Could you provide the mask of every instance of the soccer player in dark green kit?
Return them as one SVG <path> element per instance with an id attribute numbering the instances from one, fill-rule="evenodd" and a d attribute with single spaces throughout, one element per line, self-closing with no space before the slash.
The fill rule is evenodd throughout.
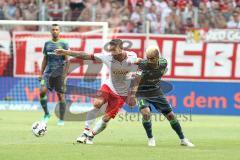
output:
<path id="1" fill-rule="evenodd" d="M 156 146 L 155 140 L 152 133 L 151 112 L 151 105 L 154 106 L 157 111 L 162 113 L 169 121 L 172 128 L 177 134 L 180 140 L 180 145 L 191 147 L 195 146 L 189 140 L 185 138 L 180 124 L 176 118 L 172 110 L 171 106 L 166 99 L 165 96 L 160 87 L 160 81 L 162 76 L 166 73 L 167 69 L 167 60 L 159 57 L 159 51 L 157 47 L 149 47 L 146 51 L 147 60 L 143 60 L 139 59 L 137 63 L 138 65 L 138 70 L 135 78 L 132 82 L 128 97 L 128 104 L 134 105 L 135 95 L 137 98 L 137 104 L 142 115 L 143 116 L 142 123 L 147 135 L 148 139 L 148 146 Z"/>
<path id="2" fill-rule="evenodd" d="M 65 93 L 65 84 L 68 65 L 67 57 L 65 56 L 59 56 L 55 54 L 54 50 L 57 49 L 63 49 L 68 50 L 68 45 L 65 41 L 61 40 L 59 36 L 60 32 L 60 28 L 58 24 L 53 24 L 51 27 L 51 31 L 52 39 L 46 42 L 45 42 L 43 51 L 44 57 L 42 63 L 41 71 L 39 79 L 41 81 L 40 96 L 40 102 L 45 114 L 44 115 L 43 120 L 46 124 L 47 123 L 50 117 L 50 116 L 47 105 L 47 94 L 48 90 L 51 91 L 54 89 L 57 93 L 58 98 L 59 102 L 59 110 L 60 118 L 57 124 L 60 125 L 64 125 L 64 116 L 66 105 L 64 91 Z"/>

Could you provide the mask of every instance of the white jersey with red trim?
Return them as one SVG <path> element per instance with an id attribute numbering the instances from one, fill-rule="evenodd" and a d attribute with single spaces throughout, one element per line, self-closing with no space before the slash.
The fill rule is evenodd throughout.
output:
<path id="1" fill-rule="evenodd" d="M 121 62 L 115 60 L 111 54 L 106 54 L 102 53 L 98 54 L 94 54 L 94 59 L 102 61 L 105 65 L 106 64 L 109 69 L 110 74 L 109 77 L 103 84 L 106 84 L 112 91 L 118 95 L 123 96 L 127 96 L 128 91 L 131 81 L 131 74 L 137 70 L 137 66 L 133 63 L 135 62 L 137 58 L 137 54 L 134 52 L 126 51 L 127 55 L 126 59 L 125 59 Z"/>

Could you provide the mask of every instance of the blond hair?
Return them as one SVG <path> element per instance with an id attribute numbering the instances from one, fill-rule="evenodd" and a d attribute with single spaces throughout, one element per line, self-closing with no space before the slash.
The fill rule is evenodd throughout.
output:
<path id="1" fill-rule="evenodd" d="M 159 50 L 158 46 L 149 46 L 146 50 L 146 54 L 147 56 L 150 55 L 155 56 L 153 57 L 158 56 L 159 56 L 160 51 Z"/>

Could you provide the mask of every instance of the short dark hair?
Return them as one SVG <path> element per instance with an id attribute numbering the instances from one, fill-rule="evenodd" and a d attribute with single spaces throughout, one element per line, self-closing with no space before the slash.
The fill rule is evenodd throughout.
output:
<path id="1" fill-rule="evenodd" d="M 123 41 L 120 39 L 113 39 L 108 43 L 112 46 L 119 46 L 122 50 L 123 48 Z"/>
<path id="2" fill-rule="evenodd" d="M 58 24 L 52 24 L 52 27 L 59 26 Z"/>

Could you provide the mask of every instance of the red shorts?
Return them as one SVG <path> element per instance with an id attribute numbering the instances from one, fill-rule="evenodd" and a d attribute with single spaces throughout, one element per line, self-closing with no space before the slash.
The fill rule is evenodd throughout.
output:
<path id="1" fill-rule="evenodd" d="M 108 86 L 104 84 L 105 85 L 102 85 L 98 92 L 98 94 L 99 96 L 104 98 L 104 99 L 108 104 L 105 112 L 109 117 L 114 118 L 115 118 L 115 117 L 119 111 L 120 109 L 123 105 L 126 99 L 126 96 L 122 96 L 118 95 L 111 90 Z"/>

